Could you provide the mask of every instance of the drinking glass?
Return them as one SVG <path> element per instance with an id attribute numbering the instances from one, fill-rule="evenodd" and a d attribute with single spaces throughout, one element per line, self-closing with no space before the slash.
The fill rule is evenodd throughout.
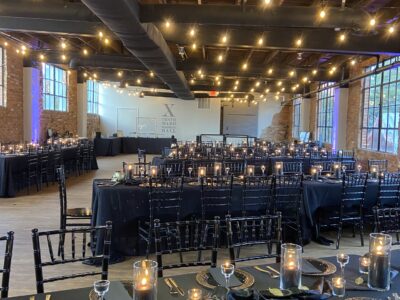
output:
<path id="1" fill-rule="evenodd" d="M 188 167 L 189 176 L 190 178 L 193 170 L 193 168 L 192 167 Z"/>
<path id="2" fill-rule="evenodd" d="M 227 262 L 221 265 L 221 271 L 225 278 L 226 282 L 226 289 L 229 290 L 229 280 L 230 278 L 234 273 L 235 266 L 232 264 Z"/>
<path id="3" fill-rule="evenodd" d="M 110 281 L 106 280 L 99 280 L 94 282 L 94 290 L 98 296 L 100 300 L 103 300 L 104 296 L 108 291 L 109 289 Z"/>
<path id="4" fill-rule="evenodd" d="M 345 175 L 347 167 L 344 165 L 342 167 L 342 171 Z"/>
<path id="5" fill-rule="evenodd" d="M 345 266 L 349 263 L 349 255 L 342 253 L 338 253 L 336 257 L 337 257 L 337 261 L 340 265 L 341 269 L 341 277 L 344 278 L 344 270 Z"/>
<path id="6" fill-rule="evenodd" d="M 262 165 L 261 167 L 262 175 L 264 176 L 265 171 L 266 169 L 265 165 Z"/>
<path id="7" fill-rule="evenodd" d="M 225 171 L 226 176 L 228 176 L 230 171 L 230 169 L 231 168 L 227 167 L 226 166 Z"/>
<path id="8" fill-rule="evenodd" d="M 167 170 L 166 168 L 168 175 L 168 177 L 170 177 L 170 173 L 172 170 L 172 168 L 171 167 L 167 167 Z"/>
<path id="9" fill-rule="evenodd" d="M 361 173 L 362 166 L 359 164 L 358 166 L 357 164 L 357 169 L 358 173 Z"/>

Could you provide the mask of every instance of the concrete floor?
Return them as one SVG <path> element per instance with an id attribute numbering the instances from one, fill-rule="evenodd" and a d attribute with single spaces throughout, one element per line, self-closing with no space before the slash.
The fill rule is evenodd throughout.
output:
<path id="1" fill-rule="evenodd" d="M 33 261 L 31 237 L 31 228 L 37 228 L 41 230 L 58 229 L 59 223 L 59 202 L 57 185 L 53 185 L 48 188 L 44 188 L 41 192 L 28 195 L 22 194 L 14 198 L 0 198 L 0 234 L 11 230 L 15 232 L 14 256 L 13 257 L 10 290 L 10 296 L 29 294 L 35 293 L 35 275 L 33 265 Z M 137 157 L 133 155 L 121 155 L 114 157 L 106 157 L 98 158 L 99 170 L 88 173 L 79 177 L 73 177 L 67 180 L 67 191 L 70 207 L 90 207 L 92 194 L 92 181 L 96 178 L 110 178 L 115 170 L 121 169 L 121 161 L 134 161 Z M 110 280 L 129 280 L 132 276 L 132 263 L 140 258 L 134 257 L 121 263 L 110 266 Z M 361 247 L 359 237 L 353 238 L 350 232 L 345 232 L 341 244 L 340 251 L 352 254 L 362 254 L 368 251 L 368 240 L 365 247 Z M 94 277 L 88 277 L 54 283 L 45 285 L 45 291 L 50 291 L 90 286 L 94 282 Z M 303 255 L 317 257 L 337 255 L 334 246 L 329 247 L 312 243 L 306 246 Z M 53 275 L 71 270 L 72 266 L 58 266 L 55 271 L 46 275 Z M 196 272 L 194 268 L 169 271 L 167 275 Z M 87 271 L 96 268 L 80 264 L 74 265 L 74 271 Z M 327 237 L 335 239 L 334 233 L 329 233 Z M 223 260 L 226 253 L 218 257 Z M 259 264 L 262 262 L 258 261 L 252 264 Z"/>

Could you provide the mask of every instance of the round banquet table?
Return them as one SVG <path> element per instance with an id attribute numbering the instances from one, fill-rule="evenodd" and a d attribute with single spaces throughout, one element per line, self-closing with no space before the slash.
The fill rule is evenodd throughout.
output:
<path id="1" fill-rule="evenodd" d="M 112 256 L 135 256 L 144 254 L 145 245 L 139 240 L 137 228 L 137 224 L 139 220 L 147 220 L 149 213 L 149 189 L 145 187 L 134 186 L 119 184 L 115 186 L 107 185 L 98 185 L 105 180 L 94 180 L 93 184 L 92 207 L 93 211 L 92 226 L 98 226 L 103 225 L 109 220 L 113 222 L 112 248 Z M 341 194 L 341 183 L 330 183 L 324 182 L 304 181 L 304 195 L 302 215 L 302 226 L 303 242 L 307 243 L 311 240 L 315 227 L 317 218 L 318 210 L 322 208 L 339 205 Z M 194 186 L 184 185 L 183 199 L 181 209 L 181 218 L 185 219 L 195 216 L 201 216 L 201 192 L 199 186 Z M 232 195 L 232 200 L 231 215 L 240 217 L 242 204 L 242 185 L 234 185 Z M 366 195 L 366 207 L 371 207 L 375 204 L 378 191 L 378 187 L 377 183 L 368 183 Z M 248 214 L 251 215 L 259 215 L 263 212 L 256 209 Z M 215 215 L 223 216 L 224 212 L 220 211 L 207 218 L 211 218 Z"/>

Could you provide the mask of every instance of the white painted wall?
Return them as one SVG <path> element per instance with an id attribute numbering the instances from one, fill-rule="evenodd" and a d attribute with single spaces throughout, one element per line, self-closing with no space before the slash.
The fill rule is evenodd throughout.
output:
<path id="1" fill-rule="evenodd" d="M 258 109 L 257 105 L 250 104 L 250 107 L 247 103 L 243 103 L 234 102 L 232 107 L 231 103 L 224 104 L 223 123 L 223 134 L 235 134 L 242 135 L 257 136 L 258 122 Z"/>
<path id="2" fill-rule="evenodd" d="M 124 136 L 163 137 L 169 137 L 173 134 L 180 140 L 195 140 L 196 135 L 204 133 L 214 133 L 218 134 L 220 129 L 220 99 L 210 99 L 210 109 L 198 109 L 198 100 L 190 101 L 173 98 L 154 97 L 146 96 L 142 98 L 135 96 L 128 96 L 128 88 L 121 94 L 114 88 L 101 85 L 99 99 L 99 109 L 101 128 L 102 134 L 108 136 L 122 129 Z"/>

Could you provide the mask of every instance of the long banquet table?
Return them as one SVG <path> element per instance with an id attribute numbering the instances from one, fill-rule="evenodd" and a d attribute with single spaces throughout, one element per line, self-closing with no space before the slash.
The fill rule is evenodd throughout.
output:
<path id="1" fill-rule="evenodd" d="M 138 151 L 138 149 L 143 149 L 149 154 L 161 154 L 163 149 L 166 147 L 170 147 L 171 143 L 171 138 L 157 138 L 135 137 L 110 137 L 108 138 L 95 138 L 94 140 L 95 152 L 97 156 L 114 156 L 122 153 L 125 154 L 136 154 Z"/>
<path id="2" fill-rule="evenodd" d="M 26 171 L 27 165 L 27 155 L 0 155 L 0 197 L 14 197 L 16 194 L 16 187 L 18 180 L 21 180 L 21 174 Z M 62 157 L 65 165 L 68 166 L 71 161 L 75 160 L 77 153 L 77 148 L 76 146 L 61 148 Z M 92 170 L 98 169 L 97 161 L 95 155 L 92 160 L 91 164 Z M 54 152 L 50 150 L 49 155 L 49 170 L 53 163 L 53 156 Z"/>
<path id="3" fill-rule="evenodd" d="M 92 206 L 93 213 L 92 224 L 96 226 L 103 225 L 109 220 L 113 221 L 112 252 L 112 256 L 134 256 L 143 254 L 144 245 L 139 242 L 137 231 L 137 221 L 148 218 L 149 213 L 148 188 L 121 184 L 114 186 L 97 185 L 105 180 L 95 180 L 93 183 Z M 318 209 L 333 206 L 338 206 L 341 195 L 341 183 L 333 182 L 335 183 L 308 181 L 304 181 L 304 188 L 303 211 L 302 223 L 303 242 L 307 243 L 311 240 L 314 226 L 315 226 Z M 185 185 L 181 210 L 181 217 L 184 218 L 201 215 L 201 192 L 199 186 L 193 186 Z M 232 215 L 241 215 L 242 193 L 242 185 L 234 185 L 232 195 Z M 378 192 L 378 187 L 376 182 L 369 182 L 367 188 L 365 206 L 370 209 L 375 203 Z M 253 210 L 252 214 L 260 214 L 263 212 Z"/>

